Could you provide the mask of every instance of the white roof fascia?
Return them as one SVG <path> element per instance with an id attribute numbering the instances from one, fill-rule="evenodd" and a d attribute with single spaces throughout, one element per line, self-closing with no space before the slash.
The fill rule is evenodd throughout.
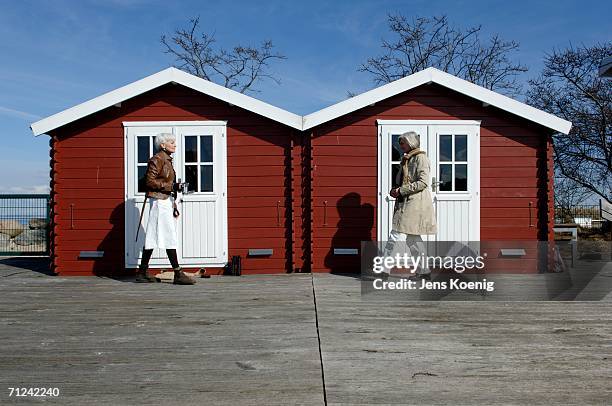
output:
<path id="1" fill-rule="evenodd" d="M 571 128 L 572 123 L 556 116 L 511 98 L 452 75 L 434 68 L 427 68 L 433 70 L 433 82 L 456 91 L 470 97 L 474 98 L 492 106 L 499 108 L 513 114 L 524 118 L 561 133 L 568 134 Z"/>
<path id="2" fill-rule="evenodd" d="M 33 123 L 30 126 L 33 132 L 37 136 L 94 113 L 166 84 L 174 82 L 253 112 L 297 129 L 301 129 L 302 123 L 302 117 L 251 97 L 171 67 L 87 101 Z"/>
<path id="3" fill-rule="evenodd" d="M 336 118 L 380 101 L 407 90 L 414 88 L 431 81 L 431 72 L 428 68 L 413 74 L 386 84 L 355 96 L 315 112 L 308 115 L 304 116 L 304 120 L 303 131 L 312 128 Z"/>
<path id="4" fill-rule="evenodd" d="M 344 115 L 424 84 L 435 83 L 516 115 L 556 131 L 567 134 L 571 128 L 570 122 L 515 100 L 434 68 L 429 68 L 381 86 L 305 116 L 300 116 L 238 92 L 174 68 L 168 68 L 159 72 L 31 124 L 34 135 L 40 135 L 79 119 L 168 83 L 174 82 L 294 128 L 300 130 L 307 130 Z"/>
<path id="5" fill-rule="evenodd" d="M 567 121 L 521 102 L 515 100 L 431 67 L 361 94 L 305 116 L 303 130 L 306 130 L 346 114 L 427 83 L 435 83 L 511 113 L 537 123 L 546 127 L 562 133 L 567 134 L 571 127 L 571 122 Z"/>
<path id="6" fill-rule="evenodd" d="M 175 68 L 170 68 L 173 74 L 173 81 L 180 84 L 247 110 L 299 130 L 302 128 L 302 116 L 290 112 L 254 98 L 209 81 Z"/>

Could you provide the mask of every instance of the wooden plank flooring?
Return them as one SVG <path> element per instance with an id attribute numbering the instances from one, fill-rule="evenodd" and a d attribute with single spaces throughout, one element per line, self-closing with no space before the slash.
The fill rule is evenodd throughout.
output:
<path id="1" fill-rule="evenodd" d="M 60 387 L 60 399 L 46 399 L 47 403 L 67 405 L 206 404 L 292 404 L 323 405 L 322 380 L 310 275 L 287 276 L 223 277 L 203 279 L 196 286 L 175 286 L 171 284 L 142 284 L 90 277 L 57 278 L 31 272 L 15 275 L 19 270 L 2 268 L 0 275 L 15 274 L 0 279 L 0 405 L 9 401 L 7 387 Z M 18 399 L 26 404 L 33 399 Z"/>
<path id="2" fill-rule="evenodd" d="M 612 305 L 609 295 L 599 302 L 429 302 L 395 298 L 361 296 L 359 279 L 337 275 L 265 275 L 203 279 L 197 285 L 184 287 L 167 284 L 136 284 L 126 281 L 88 277 L 61 278 L 44 275 L 44 264 L 31 260 L 0 260 L 0 404 L 123 405 L 149 404 L 312 405 L 331 404 L 608 404 L 612 396 Z M 8 387 L 60 387 L 59 399 L 8 398 Z"/>
<path id="3" fill-rule="evenodd" d="M 314 280 L 328 405 L 361 404 L 466 405 L 517 405 L 556 404 L 609 405 L 612 399 L 612 298 L 609 287 L 612 280 L 612 263 L 590 281 L 595 294 L 585 294 L 584 281 L 574 275 L 575 285 L 583 289 L 579 295 L 601 297 L 602 301 L 585 302 L 503 301 L 413 301 L 418 295 L 402 294 L 361 296 L 359 279 L 317 275 Z M 508 278 L 533 290 L 533 281 L 544 275 L 513 275 Z M 600 294 L 602 283 L 608 284 L 607 296 Z M 576 296 L 575 289 L 568 286 L 568 291 Z"/>

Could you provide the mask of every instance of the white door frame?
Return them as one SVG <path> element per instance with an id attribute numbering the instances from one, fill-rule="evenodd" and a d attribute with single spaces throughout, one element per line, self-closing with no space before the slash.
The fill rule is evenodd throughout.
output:
<path id="1" fill-rule="evenodd" d="M 198 261 L 191 263 L 186 262 L 180 258 L 180 246 L 178 251 L 182 266 L 198 266 L 202 265 L 215 266 L 222 266 L 227 263 L 228 253 L 227 185 L 227 121 L 217 120 L 208 120 L 206 121 L 137 121 L 123 122 L 124 130 L 124 192 L 125 208 L 124 212 L 125 240 L 125 267 L 130 268 L 137 266 L 142 247 L 136 246 L 134 224 L 130 223 L 134 208 L 131 205 L 136 204 L 138 212 L 141 208 L 144 200 L 144 193 L 137 193 L 136 178 L 132 175 L 136 162 L 136 134 L 131 135 L 130 130 L 141 128 L 157 129 L 170 132 L 175 133 L 179 158 L 175 162 L 175 170 L 178 178 L 184 178 L 183 169 L 184 158 L 182 152 L 183 137 L 180 128 L 210 126 L 217 127 L 218 136 L 216 142 L 215 149 L 218 153 L 218 161 L 215 161 L 215 170 L 219 172 L 219 183 L 217 192 L 221 198 L 219 204 L 220 238 L 219 255 L 214 263 Z M 151 269 L 168 265 L 165 254 L 160 252 L 153 255 L 150 264 Z M 177 231 L 179 238 L 179 244 L 182 244 L 182 222 L 180 222 Z M 138 244 L 142 245 L 144 233 L 141 227 Z M 129 198 L 135 201 L 128 203 Z M 143 223 L 147 217 L 145 212 Z M 135 144 L 130 146 L 130 142 Z"/>
<path id="2" fill-rule="evenodd" d="M 479 241 L 480 235 L 480 120 L 377 120 L 378 131 L 377 154 L 377 199 L 378 203 L 377 212 L 377 241 L 384 241 L 388 240 L 388 232 L 382 208 L 390 203 L 386 199 L 389 190 L 382 190 L 386 183 L 383 179 L 383 169 L 386 170 L 390 162 L 389 151 L 389 132 L 395 128 L 400 132 L 402 127 L 426 127 L 426 133 L 422 134 L 421 143 L 428 151 L 428 156 L 433 153 L 437 157 L 438 149 L 436 132 L 439 128 L 448 126 L 467 127 L 473 135 L 471 142 L 468 157 L 471 176 L 474 199 L 471 205 L 473 225 L 470 229 L 469 241 Z M 431 155 L 432 166 L 430 176 L 439 179 L 437 160 Z M 459 193 L 453 191 L 454 195 L 448 194 L 443 198 L 447 200 L 462 199 Z M 433 193 L 434 205 L 436 201 L 438 193 Z"/>

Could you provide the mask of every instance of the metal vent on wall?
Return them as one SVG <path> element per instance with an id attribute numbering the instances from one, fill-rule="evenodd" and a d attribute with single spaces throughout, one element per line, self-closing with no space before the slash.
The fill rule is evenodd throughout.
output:
<path id="1" fill-rule="evenodd" d="M 249 249 L 248 252 L 248 256 L 269 256 L 273 255 L 273 249 L 269 248 L 271 249 Z"/>
<path id="2" fill-rule="evenodd" d="M 92 258 L 102 258 L 104 255 L 104 251 L 80 251 L 79 256 L 79 258 L 85 258 L 83 259 Z"/>
<path id="3" fill-rule="evenodd" d="M 333 252 L 335 256 L 336 255 L 358 255 L 358 249 L 354 248 L 334 248 Z"/>
<path id="4" fill-rule="evenodd" d="M 526 253 L 525 249 L 521 249 L 521 248 L 517 249 L 503 248 L 500 251 L 501 256 L 508 257 L 521 257 L 526 255 Z"/>

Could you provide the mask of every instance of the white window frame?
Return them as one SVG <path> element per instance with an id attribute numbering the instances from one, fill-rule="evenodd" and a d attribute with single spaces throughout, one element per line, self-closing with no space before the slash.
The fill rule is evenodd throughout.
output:
<path id="1" fill-rule="evenodd" d="M 445 195 L 445 199 L 449 200 L 460 199 L 467 194 L 474 193 L 477 202 L 472 207 L 475 214 L 473 217 L 474 223 L 474 241 L 480 240 L 480 218 L 481 214 L 480 199 L 480 136 L 481 120 L 392 120 L 376 119 L 377 127 L 377 235 L 378 241 L 386 241 L 389 235 L 383 235 L 381 226 L 383 219 L 381 207 L 384 202 L 387 191 L 382 190 L 383 181 L 380 175 L 380 170 L 386 163 L 382 161 L 383 153 L 382 155 L 384 129 L 394 126 L 403 126 L 420 125 L 427 126 L 427 137 L 430 138 L 430 132 L 436 126 L 465 126 L 474 128 L 475 142 L 473 153 L 471 157 L 468 146 L 468 161 L 473 160 L 474 164 L 472 169 L 474 178 L 474 186 L 475 190 L 471 191 L 468 184 L 468 191 L 454 191 L 440 192 L 439 189 L 436 193 Z M 439 182 L 439 161 L 435 169 L 431 167 L 430 178 L 432 173 L 436 173 L 436 178 Z M 430 146 L 430 150 L 433 148 L 438 155 L 438 146 Z M 470 168 L 468 163 L 468 178 L 470 175 Z"/>
<path id="2" fill-rule="evenodd" d="M 144 193 L 138 193 L 137 179 L 132 179 L 130 169 L 135 170 L 137 175 L 138 165 L 137 156 L 129 157 L 127 142 L 131 140 L 128 134 L 130 128 L 155 127 L 167 127 L 177 137 L 177 148 L 182 148 L 183 138 L 175 128 L 200 127 L 206 126 L 217 127 L 216 132 L 218 136 L 219 150 L 224 151 L 214 164 L 213 168 L 218 172 L 219 183 L 216 187 L 213 183 L 213 192 L 198 192 L 193 195 L 206 195 L 217 194 L 221 200 L 221 226 L 221 248 L 222 252 L 218 262 L 204 264 L 213 267 L 222 267 L 228 262 L 228 236 L 227 181 L 227 120 L 201 120 L 193 121 L 126 121 L 122 123 L 124 128 L 124 200 L 129 199 L 129 187 L 134 188 L 134 197 L 141 202 L 144 198 Z M 135 259 L 125 257 L 125 266 L 133 268 Z M 201 265 L 200 262 L 194 263 L 180 259 L 182 265 L 189 266 Z M 184 154 L 182 152 L 179 165 L 184 165 Z M 125 221 L 127 221 L 128 209 L 126 204 Z M 177 176 L 183 172 L 183 166 L 177 172 Z M 152 268 L 163 266 L 154 264 L 152 259 Z M 138 143 L 135 136 L 133 142 Z M 133 243 L 126 240 L 126 244 Z M 136 168 L 131 168 L 132 164 Z"/>

